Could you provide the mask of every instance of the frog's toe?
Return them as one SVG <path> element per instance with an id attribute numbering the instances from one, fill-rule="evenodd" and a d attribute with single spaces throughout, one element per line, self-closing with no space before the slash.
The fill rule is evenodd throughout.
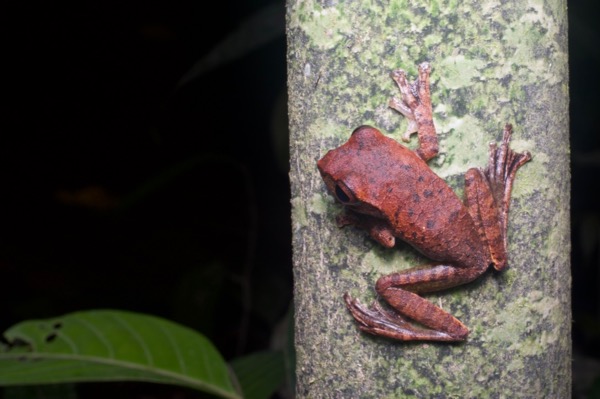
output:
<path id="1" fill-rule="evenodd" d="M 468 330 L 462 336 L 451 335 L 445 332 L 419 327 L 410 323 L 399 314 L 394 314 L 385 310 L 376 302 L 369 308 L 362 305 L 358 299 L 353 298 L 346 292 L 344 299 L 347 306 L 352 315 L 358 323 L 358 326 L 361 331 L 374 335 L 381 336 L 402 341 L 421 340 L 444 341 L 461 341 L 465 339 L 468 334 Z"/>
<path id="2" fill-rule="evenodd" d="M 374 301 L 370 308 L 361 304 L 359 300 L 352 297 L 346 293 L 344 299 L 349 310 L 358 323 L 361 330 L 377 335 L 382 335 L 374 331 L 393 331 L 397 333 L 404 332 L 409 329 L 413 326 L 403 317 L 399 314 L 384 310 L 378 302 Z"/>

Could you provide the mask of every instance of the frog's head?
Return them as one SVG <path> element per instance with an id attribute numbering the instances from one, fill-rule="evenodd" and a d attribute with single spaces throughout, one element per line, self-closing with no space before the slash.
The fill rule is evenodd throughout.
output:
<path id="1" fill-rule="evenodd" d="M 354 130 L 349 140 L 341 146 L 328 152 L 324 157 L 317 162 L 318 169 L 331 195 L 340 203 L 356 212 L 382 218 L 377 202 L 379 196 L 377 192 L 381 185 L 381 180 L 374 181 L 380 173 L 385 173 L 380 166 L 376 166 L 377 154 L 381 148 L 383 140 L 387 140 L 380 131 L 370 126 L 361 126 Z"/>

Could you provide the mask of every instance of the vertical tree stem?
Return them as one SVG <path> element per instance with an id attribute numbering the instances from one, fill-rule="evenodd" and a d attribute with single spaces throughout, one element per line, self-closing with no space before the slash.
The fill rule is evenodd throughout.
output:
<path id="1" fill-rule="evenodd" d="M 570 397 L 571 344 L 570 281 L 567 19 L 565 0 L 527 0 L 518 2 L 430 0 L 342 1 L 287 0 L 287 19 L 291 173 L 293 213 L 298 398 L 553 397 Z M 399 343 L 360 334 L 343 303 L 342 294 L 347 291 L 365 303 L 374 299 L 374 284 L 379 276 L 427 261 L 403 244 L 386 251 L 367 237 L 366 232 L 351 228 L 337 229 L 334 216 L 341 211 L 327 194 L 315 163 L 328 150 L 345 142 L 355 127 L 368 123 L 399 140 L 407 121 L 386 106 L 389 98 L 398 94 L 388 72 L 401 67 L 414 79 L 418 62 L 430 61 L 434 119 L 440 139 L 440 154 L 429 165 L 460 194 L 464 172 L 470 167 L 485 167 L 489 141 L 499 141 L 505 122 L 514 124 L 513 149 L 530 151 L 534 159 L 519 171 L 513 191 L 508 231 L 509 269 L 499 273 L 490 271 L 474 283 L 428 297 L 460 319 L 472 331 L 467 342 L 461 344 Z"/>

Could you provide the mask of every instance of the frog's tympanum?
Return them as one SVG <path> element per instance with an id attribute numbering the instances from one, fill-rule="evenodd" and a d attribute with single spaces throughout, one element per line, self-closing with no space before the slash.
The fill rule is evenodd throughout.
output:
<path id="1" fill-rule="evenodd" d="M 414 152 L 370 126 L 357 127 L 345 144 L 327 153 L 318 163 L 318 168 L 330 193 L 344 206 L 345 214 L 338 216 L 338 226 L 352 225 L 367 230 L 371 237 L 385 247 L 393 247 L 397 238 L 408 243 L 434 262 L 381 277 L 376 284 L 376 293 L 392 307 L 389 311 L 385 309 L 376 301 L 369 309 L 346 293 L 344 297 L 346 304 L 362 331 L 399 340 L 461 341 L 466 339 L 469 331 L 458 319 L 419 295 L 471 282 L 491 267 L 499 271 L 507 267 L 507 220 L 512 186 L 517 170 L 532 157 L 528 152 L 516 153 L 509 148 L 512 126 L 506 124 L 501 145 L 491 144 L 488 166 L 484 170 L 473 168 L 468 170 L 465 177 L 464 202 L 460 200 L 444 181 L 430 170 L 426 162 L 438 154 L 438 141 L 433 121 L 429 87 L 430 65 L 423 62 L 419 67 L 418 77 L 414 83 L 407 83 L 405 71 L 399 70 L 391 73 L 400 90 L 402 98 L 391 98 L 389 105 L 409 119 L 409 128 L 403 139 L 407 141 L 412 133 L 418 133 L 419 148 Z"/>

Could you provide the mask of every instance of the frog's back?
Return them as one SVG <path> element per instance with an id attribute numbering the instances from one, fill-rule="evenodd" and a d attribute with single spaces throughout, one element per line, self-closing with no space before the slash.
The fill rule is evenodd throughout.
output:
<path id="1" fill-rule="evenodd" d="M 485 248 L 466 207 L 444 180 L 435 174 L 426 163 L 411 150 L 392 139 L 384 136 L 374 128 L 375 133 L 370 131 L 353 138 L 361 149 L 361 155 L 354 158 L 362 163 L 352 167 L 364 171 L 361 200 L 380 210 L 391 225 L 395 236 L 410 244 L 431 259 L 463 265 L 469 265 L 480 262 L 480 258 L 485 257 Z"/>

